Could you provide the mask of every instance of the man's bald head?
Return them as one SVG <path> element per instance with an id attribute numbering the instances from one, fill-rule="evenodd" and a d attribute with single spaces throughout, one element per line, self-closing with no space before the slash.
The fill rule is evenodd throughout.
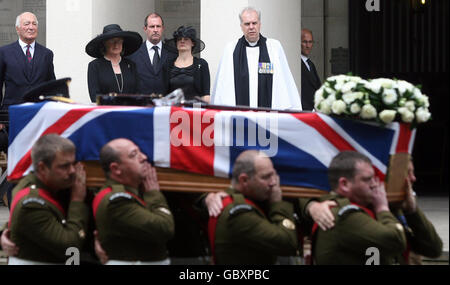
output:
<path id="1" fill-rule="evenodd" d="M 301 53 L 305 56 L 309 56 L 310 52 L 311 53 L 313 45 L 313 35 L 311 30 L 305 28 L 301 30 Z"/>
<path id="2" fill-rule="evenodd" d="M 262 152 L 254 150 L 250 150 L 242 152 L 238 157 L 237 157 L 233 167 L 232 174 L 232 182 L 237 184 L 239 176 L 243 173 L 247 174 L 250 178 L 254 175 L 255 171 L 255 158 L 259 156 L 263 157 L 267 157 L 267 155 Z"/>
<path id="3" fill-rule="evenodd" d="M 148 167 L 147 157 L 139 148 L 135 143 L 130 140 L 123 138 L 115 139 L 107 143 L 100 151 L 100 162 L 104 171 L 106 176 L 115 180 L 116 181 L 128 186 L 136 188 L 140 185 L 146 174 Z"/>

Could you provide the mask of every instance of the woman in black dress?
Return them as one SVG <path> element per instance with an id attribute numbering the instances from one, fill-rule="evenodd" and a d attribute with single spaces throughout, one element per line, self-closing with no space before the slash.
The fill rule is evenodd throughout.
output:
<path id="1" fill-rule="evenodd" d="M 209 103 L 210 93 L 210 76 L 208 63 L 203 59 L 192 56 L 203 50 L 205 46 L 203 42 L 196 37 L 196 32 L 194 28 L 181 26 L 173 33 L 173 39 L 168 40 L 164 43 L 174 51 L 178 53 L 178 57 L 173 61 L 168 61 L 163 67 L 163 77 L 164 83 L 169 93 L 179 88 L 183 88 L 185 99 L 188 100 L 192 100 L 195 96 L 199 96 L 205 101 Z"/>
<path id="2" fill-rule="evenodd" d="M 88 68 L 88 85 L 91 101 L 95 103 L 97 94 L 119 93 L 134 94 L 138 92 L 139 84 L 139 79 L 136 68 L 135 63 L 130 60 L 122 57 L 127 56 L 135 52 L 140 46 L 142 42 L 142 38 L 138 33 L 129 31 L 123 31 L 119 25 L 115 24 L 111 24 L 103 27 L 103 33 L 99 35 L 88 43 L 86 47 L 86 53 L 96 59 L 90 62 Z"/>

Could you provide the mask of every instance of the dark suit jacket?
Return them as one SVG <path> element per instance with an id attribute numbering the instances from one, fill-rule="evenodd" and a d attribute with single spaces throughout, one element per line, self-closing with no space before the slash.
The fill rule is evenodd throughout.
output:
<path id="1" fill-rule="evenodd" d="M 2 109 L 6 109 L 10 105 L 23 103 L 23 95 L 32 88 L 46 81 L 54 80 L 55 78 L 53 62 L 53 52 L 45 47 L 36 42 L 31 71 L 29 72 L 28 63 L 25 55 L 20 46 L 18 41 L 17 41 L 0 48 L 0 96 L 2 100 Z M 3 84 L 5 84 L 5 94 L 2 93 Z"/>
<path id="2" fill-rule="evenodd" d="M 185 94 L 185 99 L 192 99 L 193 96 L 201 96 L 210 95 L 210 76 L 209 67 L 207 61 L 201 58 L 194 57 L 193 65 L 195 69 L 194 74 L 194 79 L 193 94 Z M 170 94 L 174 89 L 170 84 L 170 70 L 174 65 L 176 58 L 166 62 L 163 67 L 163 81 L 166 88 Z"/>
<path id="3" fill-rule="evenodd" d="M 130 59 L 135 62 L 140 80 L 140 93 L 145 94 L 151 94 L 153 93 L 166 95 L 167 91 L 165 87 L 163 82 L 162 71 L 162 67 L 165 62 L 174 58 L 176 58 L 177 55 L 171 52 L 166 48 L 164 44 L 162 46 L 161 55 L 161 59 L 155 73 L 155 71 L 150 60 L 149 54 L 147 48 L 145 40 L 139 49 L 134 53 L 128 57 Z"/>
<path id="4" fill-rule="evenodd" d="M 301 94 L 302 110 L 314 110 L 314 95 L 316 90 L 320 88 L 321 84 L 320 78 L 317 74 L 317 72 L 313 72 L 313 70 L 309 71 L 302 59 L 301 60 Z"/>

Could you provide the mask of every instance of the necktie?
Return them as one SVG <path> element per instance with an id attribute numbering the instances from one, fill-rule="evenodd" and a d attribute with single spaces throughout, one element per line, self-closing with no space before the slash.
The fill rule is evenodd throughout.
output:
<path id="1" fill-rule="evenodd" d="M 315 66 L 310 59 L 307 59 L 307 62 L 310 68 L 310 71 L 317 84 L 320 84 L 320 80 L 317 73 Z"/>
<path id="2" fill-rule="evenodd" d="M 28 45 L 25 47 L 27 47 L 26 54 L 27 59 L 30 64 L 32 60 L 31 52 L 30 51 L 30 47 L 32 46 Z"/>
<path id="3" fill-rule="evenodd" d="M 309 71 L 312 72 L 315 70 L 314 63 L 313 65 L 312 61 L 308 58 L 306 62 L 308 63 L 309 67 Z"/>
<path id="4" fill-rule="evenodd" d="M 153 64 L 152 62 L 154 70 L 156 71 L 157 68 L 159 64 L 160 59 L 158 51 L 158 46 L 154 46 L 151 48 L 155 51 L 154 53 L 153 60 Z"/>

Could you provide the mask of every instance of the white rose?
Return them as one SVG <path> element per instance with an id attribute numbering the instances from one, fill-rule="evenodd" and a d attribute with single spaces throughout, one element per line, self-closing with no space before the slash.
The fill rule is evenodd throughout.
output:
<path id="1" fill-rule="evenodd" d="M 367 104 L 363 106 L 361 112 L 361 118 L 366 119 L 371 119 L 376 118 L 377 114 L 375 107 L 370 104 Z"/>
<path id="2" fill-rule="evenodd" d="M 335 92 L 332 88 L 328 87 L 326 87 L 325 90 L 328 94 L 335 94 Z"/>
<path id="3" fill-rule="evenodd" d="M 391 79 L 383 78 L 379 78 L 381 79 L 378 79 L 382 87 L 386 89 L 390 89 L 394 86 L 395 82 Z"/>
<path id="4" fill-rule="evenodd" d="M 347 80 L 347 76 L 342 74 L 341 75 L 337 75 L 329 77 L 327 80 L 334 81 L 342 83 Z"/>
<path id="5" fill-rule="evenodd" d="M 315 102 L 319 102 L 323 100 L 324 99 L 323 96 L 323 87 L 319 88 L 315 93 L 314 100 Z"/>
<path id="6" fill-rule="evenodd" d="M 414 87 L 412 84 L 406 81 L 402 80 L 398 80 L 397 83 L 397 87 L 400 92 L 402 95 L 407 91 L 412 92 L 412 91 Z"/>
<path id="7" fill-rule="evenodd" d="M 337 91 L 341 90 L 344 84 L 343 82 L 337 82 L 334 87 L 336 91 Z"/>
<path id="8" fill-rule="evenodd" d="M 379 93 L 381 88 L 381 84 L 377 83 L 379 82 L 374 81 L 370 81 L 365 84 L 365 87 L 375 93 Z"/>
<path id="9" fill-rule="evenodd" d="M 395 118 L 397 112 L 394 110 L 383 110 L 383 111 L 379 113 L 379 117 L 381 120 L 382 121 L 387 124 L 391 123 Z"/>
<path id="10" fill-rule="evenodd" d="M 400 107 L 404 107 L 406 103 L 406 99 L 405 98 L 401 98 L 399 101 L 399 105 Z"/>
<path id="11" fill-rule="evenodd" d="M 401 107 L 397 110 L 400 115 L 401 113 L 402 121 L 408 123 L 409 123 L 413 121 L 414 117 L 414 113 L 409 110 L 409 109 L 405 107 Z"/>
<path id="12" fill-rule="evenodd" d="M 430 104 L 429 103 L 429 97 L 424 94 L 423 95 L 424 107 L 427 108 L 429 108 Z"/>
<path id="13" fill-rule="evenodd" d="M 404 106 L 405 107 L 412 112 L 414 112 L 416 108 L 415 106 L 415 102 L 411 100 L 409 101 L 407 101 Z"/>
<path id="14" fill-rule="evenodd" d="M 421 90 L 415 87 L 414 88 L 413 93 L 415 98 L 419 100 L 421 100 L 423 96 Z"/>
<path id="15" fill-rule="evenodd" d="M 428 121 L 430 119 L 431 115 L 431 113 L 427 110 L 429 109 L 424 108 L 420 107 L 422 108 L 418 108 L 415 114 L 416 114 L 416 120 L 418 123 L 422 123 Z"/>
<path id="16" fill-rule="evenodd" d="M 359 98 L 359 94 L 357 94 L 362 92 L 358 92 L 356 93 L 345 93 L 342 97 L 343 101 L 347 104 L 351 104 L 354 101 Z"/>
<path id="17" fill-rule="evenodd" d="M 326 100 L 324 100 L 318 104 L 317 109 L 319 111 L 323 113 L 328 115 L 331 114 L 331 104 Z"/>
<path id="18" fill-rule="evenodd" d="M 331 106 L 332 111 L 333 113 L 338 115 L 342 114 L 345 110 L 346 109 L 346 105 L 343 100 L 338 100 L 334 102 L 333 102 Z"/>
<path id="19" fill-rule="evenodd" d="M 333 94 L 328 95 L 328 97 L 324 100 L 328 102 L 330 106 L 331 106 L 331 105 L 335 100 L 336 102 L 336 98 L 335 93 L 331 93 Z"/>
<path id="20" fill-rule="evenodd" d="M 382 95 L 382 99 L 383 101 L 386 105 L 390 105 L 394 103 L 397 99 L 397 94 L 394 89 L 384 89 L 384 91 Z"/>
<path id="21" fill-rule="evenodd" d="M 358 114 L 361 110 L 361 108 L 359 104 L 358 103 L 355 103 L 351 104 L 350 108 L 350 112 L 353 114 Z"/>
<path id="22" fill-rule="evenodd" d="M 356 83 L 352 81 L 350 81 L 343 84 L 343 85 L 341 89 L 340 89 L 342 93 L 346 93 L 350 92 L 356 87 Z"/>
<path id="23" fill-rule="evenodd" d="M 351 76 L 350 79 L 350 81 L 357 83 L 361 82 L 362 78 L 361 80 L 361 77 L 355 76 Z"/>

